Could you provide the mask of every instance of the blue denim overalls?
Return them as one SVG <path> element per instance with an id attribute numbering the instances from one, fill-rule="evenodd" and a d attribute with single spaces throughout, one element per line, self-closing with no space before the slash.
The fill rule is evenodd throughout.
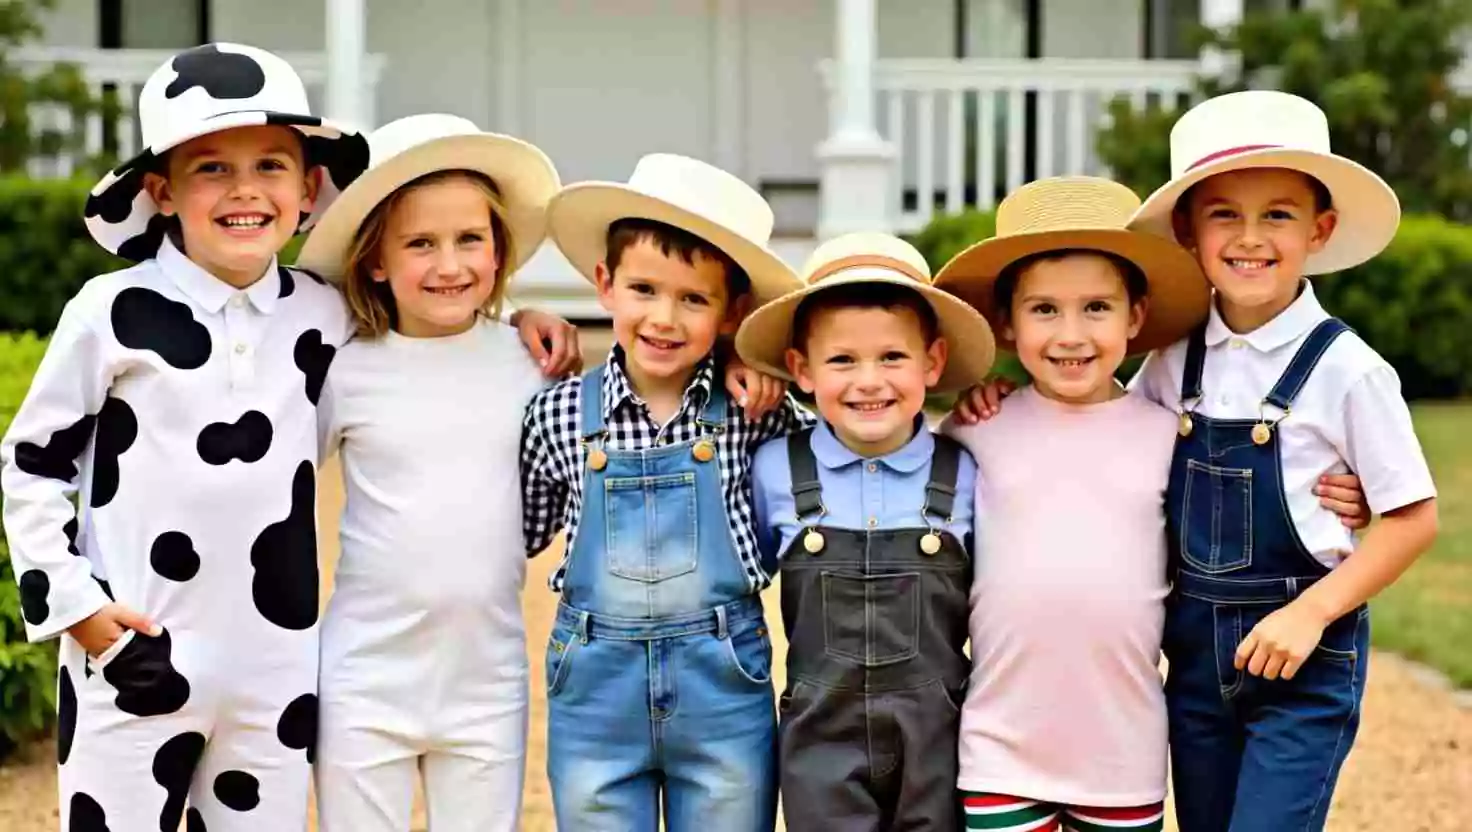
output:
<path id="1" fill-rule="evenodd" d="M 715 442 L 726 421 L 726 394 L 714 384 L 701 416 L 702 437 L 693 442 L 624 451 L 607 449 L 601 399 L 603 367 L 584 376 L 581 389 L 584 478 L 582 508 L 546 660 L 549 707 L 548 770 L 559 829 L 581 832 L 656 832 L 662 806 L 668 832 L 771 832 L 776 808 L 776 729 L 770 646 L 759 596 L 753 595 L 731 539 Z"/>
<path id="2" fill-rule="evenodd" d="M 1234 669 L 1234 655 L 1242 639 L 1269 614 L 1286 605 L 1329 571 L 1305 549 L 1293 524 L 1283 487 L 1278 421 L 1288 417 L 1293 402 L 1324 352 L 1347 327 L 1331 318 L 1314 328 L 1263 402 L 1261 419 L 1211 419 L 1184 408 L 1200 399 L 1205 352 L 1204 329 L 1198 329 L 1189 340 L 1182 390 L 1183 418 L 1167 493 L 1167 525 L 1172 558 L 1173 590 L 1168 601 L 1164 645 L 1169 664 L 1166 688 L 1176 811 L 1181 832 L 1280 832 L 1323 829 L 1338 773 L 1357 733 L 1369 634 L 1368 608 L 1362 607 L 1327 626 L 1318 647 L 1291 681 L 1271 681 Z"/>

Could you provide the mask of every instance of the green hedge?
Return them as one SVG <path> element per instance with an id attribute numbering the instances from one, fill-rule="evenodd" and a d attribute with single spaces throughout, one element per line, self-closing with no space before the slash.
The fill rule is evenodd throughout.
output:
<path id="1" fill-rule="evenodd" d="M 1314 289 L 1325 308 L 1345 321 L 1398 370 L 1407 399 L 1472 397 L 1472 282 L 1472 228 L 1432 215 L 1407 215 L 1390 247 L 1373 261 L 1342 273 L 1314 278 Z M 990 213 L 975 211 L 939 217 L 910 239 L 936 270 L 965 247 L 994 234 L 994 218 Z M 1026 377 L 1013 355 L 999 356 L 997 373 L 1020 380 Z M 1120 374 L 1127 378 L 1136 365 L 1127 361 Z"/>
<path id="2" fill-rule="evenodd" d="M 55 715 L 56 642 L 33 645 L 26 642 L 16 583 L 10 564 L 8 549 L 0 532 L 0 759 L 4 758 L 16 744 L 45 730 Z M 7 429 L 29 386 L 30 380 L 44 353 L 45 341 L 30 334 L 0 334 L 0 433 Z"/>

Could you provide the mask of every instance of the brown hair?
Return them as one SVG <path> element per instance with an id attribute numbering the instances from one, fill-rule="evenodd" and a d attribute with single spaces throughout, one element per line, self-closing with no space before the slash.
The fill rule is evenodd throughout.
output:
<path id="1" fill-rule="evenodd" d="M 902 309 L 912 310 L 919 319 L 926 347 L 935 342 L 939 332 L 938 318 L 930 303 L 916 290 L 896 284 L 880 282 L 856 282 L 838 285 L 812 293 L 801 301 L 794 313 L 790 346 L 806 355 L 813 320 L 819 312 L 843 309 L 865 309 L 878 308 L 892 311 Z"/>
<path id="2" fill-rule="evenodd" d="M 377 204 L 360 226 L 349 248 L 343 282 L 344 293 L 359 335 L 373 337 L 381 336 L 397 324 L 397 310 L 389 284 L 374 279 L 371 271 L 381 263 L 381 247 L 390 216 L 403 197 L 415 188 L 457 180 L 469 182 L 482 192 L 489 207 L 497 264 L 493 292 L 479 313 L 491 317 L 498 317 L 506 292 L 509 273 L 516 260 L 516 252 L 505 221 L 506 208 L 497 186 L 489 177 L 474 171 L 456 169 L 437 171 L 417 178 L 401 186 Z"/>
<path id="3" fill-rule="evenodd" d="M 1178 240 L 1185 236 L 1181 231 L 1190 229 L 1190 215 L 1191 205 L 1198 188 L 1207 179 L 1203 179 L 1186 189 L 1177 199 L 1172 210 L 1172 228 Z M 1334 208 L 1331 192 L 1322 181 L 1310 174 L 1289 168 L 1274 168 L 1292 172 L 1302 176 L 1312 191 L 1314 199 L 1314 209 L 1317 214 L 1321 214 Z"/>
<path id="4" fill-rule="evenodd" d="M 697 255 L 721 264 L 724 270 L 729 303 L 750 291 L 750 281 L 748 275 L 729 255 L 699 236 L 683 229 L 658 221 L 641 218 L 622 218 L 610 224 L 606 237 L 606 249 L 605 262 L 610 275 L 615 273 L 625 250 L 644 239 L 655 244 L 666 257 L 673 255 L 692 267 Z"/>
<path id="5" fill-rule="evenodd" d="M 1059 249 L 1036 253 L 1020 258 L 1004 268 L 993 285 L 993 302 L 998 313 L 1005 320 L 1010 320 L 1013 297 L 1023 274 L 1036 263 L 1056 261 L 1076 256 L 1093 256 L 1102 258 L 1109 262 L 1119 274 L 1124 283 L 1130 305 L 1136 304 L 1148 294 L 1148 282 L 1144 273 L 1135 263 L 1114 253 L 1091 249 Z"/>

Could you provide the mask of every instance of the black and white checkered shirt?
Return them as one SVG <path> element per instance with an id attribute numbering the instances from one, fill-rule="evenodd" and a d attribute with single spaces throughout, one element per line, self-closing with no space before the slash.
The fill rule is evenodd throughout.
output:
<path id="1" fill-rule="evenodd" d="M 585 461 L 581 441 L 581 378 L 572 378 L 540 392 L 528 405 L 523 424 L 521 467 L 525 543 L 529 554 L 541 552 L 564 527 L 569 542 L 574 539 L 581 511 Z M 722 486 L 732 539 L 754 593 L 766 587 L 770 579 L 761 563 L 754 531 L 748 473 L 753 454 L 762 443 L 812 424 L 815 418 L 788 395 L 780 407 L 756 423 L 747 422 L 739 404 L 728 397 L 725 418 L 726 428 L 716 439 Z M 653 421 L 643 401 L 634 392 L 623 369 L 621 348 L 615 347 L 609 356 L 603 376 L 602 402 L 609 450 L 637 450 L 692 441 L 701 435 L 698 419 L 717 380 L 717 364 L 712 356 L 704 360 L 686 389 L 679 412 L 662 429 Z M 560 593 L 568 562 L 567 553 L 548 583 Z"/>

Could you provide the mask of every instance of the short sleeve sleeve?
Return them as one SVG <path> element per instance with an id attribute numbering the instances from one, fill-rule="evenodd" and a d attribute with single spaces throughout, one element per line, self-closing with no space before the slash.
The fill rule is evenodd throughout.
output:
<path id="1" fill-rule="evenodd" d="M 1401 395 L 1398 377 L 1390 365 L 1381 365 L 1367 373 L 1349 389 L 1344 402 L 1344 435 L 1338 438 L 1339 450 L 1360 482 L 1371 510 L 1378 515 L 1436 496 L 1436 490 L 1421 446 L 1415 433 L 1409 409 Z"/>

